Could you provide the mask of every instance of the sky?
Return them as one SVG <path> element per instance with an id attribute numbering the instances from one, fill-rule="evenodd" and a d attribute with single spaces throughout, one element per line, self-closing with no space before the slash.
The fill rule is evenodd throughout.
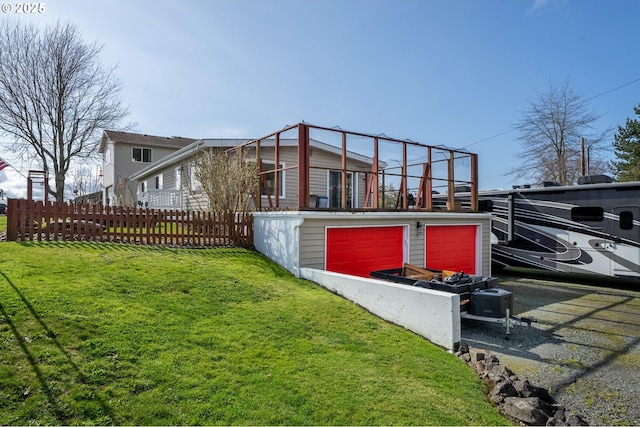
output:
<path id="1" fill-rule="evenodd" d="M 602 118 L 593 125 L 598 129 L 616 128 L 634 115 L 633 107 L 640 104 L 640 59 L 635 30 L 640 12 L 640 2 L 629 0 L 135 0 L 44 0 L 44 13 L 16 14 L 17 2 L 4 0 L 12 11 L 0 13 L 0 19 L 26 20 L 43 26 L 60 20 L 77 25 L 85 41 L 104 44 L 100 59 L 105 67 L 117 66 L 116 75 L 123 85 L 120 99 L 130 112 L 126 122 L 137 123 L 133 131 L 152 135 L 197 138 L 256 138 L 302 121 L 325 127 L 338 126 L 345 130 L 466 149 L 479 155 L 479 189 L 509 188 L 518 183 L 508 172 L 520 164 L 518 156 L 525 149 L 513 125 L 538 93 L 569 78 L 574 88 Z M 8 197 L 25 197 L 27 180 L 9 167 L 0 172 L 0 187 Z M 0 155 L 24 174 L 29 167 L 3 150 Z"/>

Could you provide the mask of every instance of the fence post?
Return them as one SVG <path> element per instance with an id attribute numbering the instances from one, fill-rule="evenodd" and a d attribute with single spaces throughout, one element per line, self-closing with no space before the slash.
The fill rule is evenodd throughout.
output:
<path id="1" fill-rule="evenodd" d="M 16 241 L 18 234 L 18 222 L 20 205 L 19 200 L 15 199 L 8 199 L 7 202 L 8 215 L 7 216 L 7 241 Z"/>

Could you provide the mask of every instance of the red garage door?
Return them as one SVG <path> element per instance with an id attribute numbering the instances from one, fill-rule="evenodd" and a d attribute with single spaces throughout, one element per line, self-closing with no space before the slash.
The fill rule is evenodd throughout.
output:
<path id="1" fill-rule="evenodd" d="M 404 235 L 402 226 L 391 226 L 388 227 L 328 228 L 326 240 L 326 270 L 369 278 L 370 271 L 402 267 L 404 260 Z"/>
<path id="2" fill-rule="evenodd" d="M 469 274 L 476 274 L 476 238 L 478 227 L 474 225 L 454 226 L 425 226 L 426 243 L 425 264 L 426 268 L 439 269 L 443 269 L 455 271 L 463 271 Z"/>

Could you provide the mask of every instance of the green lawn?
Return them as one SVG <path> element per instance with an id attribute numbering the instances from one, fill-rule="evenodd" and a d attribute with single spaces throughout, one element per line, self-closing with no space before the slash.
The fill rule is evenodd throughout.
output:
<path id="1" fill-rule="evenodd" d="M 56 424 L 241 425 L 479 425 L 508 424 L 487 400 L 485 389 L 474 373 L 455 357 L 414 334 L 379 319 L 364 310 L 310 282 L 299 280 L 254 251 L 235 249 L 185 250 L 93 243 L 26 243 L 0 242 L 0 425 Z"/>

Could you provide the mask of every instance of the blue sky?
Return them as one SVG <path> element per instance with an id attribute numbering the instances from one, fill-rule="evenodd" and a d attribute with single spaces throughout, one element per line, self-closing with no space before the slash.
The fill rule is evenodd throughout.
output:
<path id="1" fill-rule="evenodd" d="M 129 121 L 137 122 L 136 132 L 165 136 L 204 137 L 258 137 L 300 121 L 355 131 L 467 149 L 478 154 L 480 189 L 507 188 L 516 183 L 506 173 L 519 164 L 517 155 L 523 148 L 511 126 L 537 93 L 570 77 L 576 90 L 590 100 L 590 106 L 604 117 L 595 125 L 600 128 L 623 125 L 640 101 L 640 59 L 635 35 L 640 2 L 627 0 L 242 0 L 124 1 L 46 0 L 44 13 L 37 15 L 0 14 L 0 20 L 9 17 L 45 24 L 61 19 L 76 24 L 86 40 L 105 43 L 101 58 L 105 66 L 118 65 L 117 75 L 124 85 L 120 100 L 130 108 Z M 9 169 L 0 172 L 0 188 L 11 194 L 23 186 L 23 179 Z M 0 156 L 12 160 L 8 152 Z"/>

